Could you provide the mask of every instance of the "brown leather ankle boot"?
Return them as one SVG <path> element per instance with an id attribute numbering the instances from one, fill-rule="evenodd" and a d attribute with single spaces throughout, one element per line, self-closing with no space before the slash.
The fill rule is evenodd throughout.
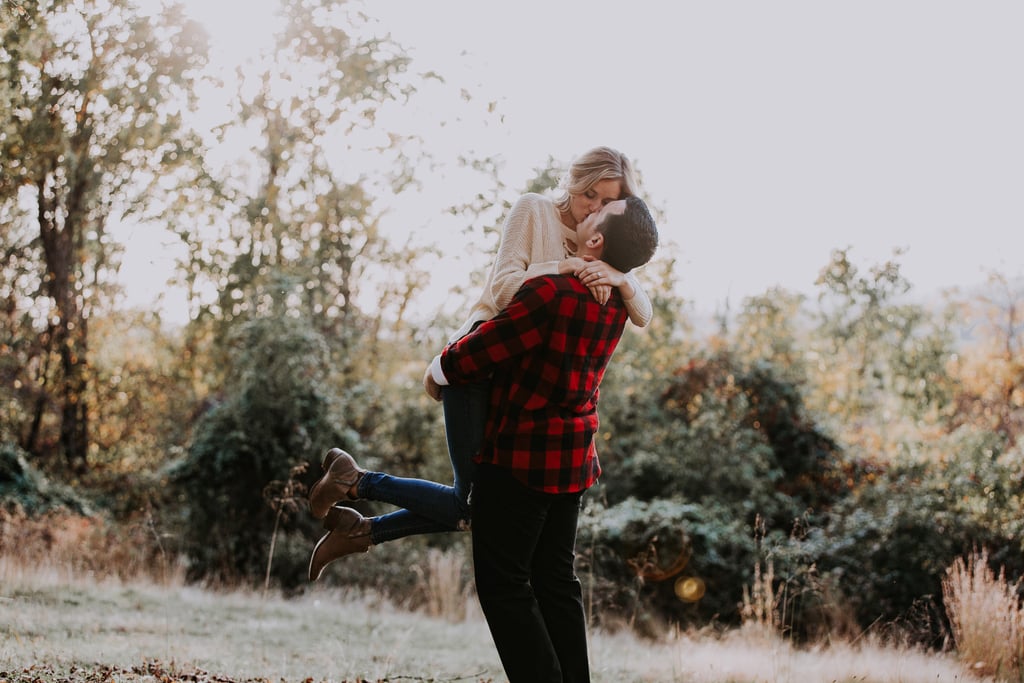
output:
<path id="1" fill-rule="evenodd" d="M 371 520 L 362 516 L 359 512 L 347 507 L 333 506 L 325 516 L 324 527 L 330 531 L 320 539 L 313 550 L 308 571 L 309 581 L 317 581 L 328 563 L 347 555 L 359 552 L 367 552 L 372 545 L 370 537 L 371 527 Z"/>
<path id="2" fill-rule="evenodd" d="M 310 511 L 314 518 L 321 519 L 326 516 L 332 505 L 340 501 L 351 500 L 356 500 L 355 489 L 359 480 L 366 471 L 359 468 L 352 456 L 343 450 L 336 448 L 331 448 L 325 455 L 323 461 L 324 473 L 310 489 L 309 499 Z"/>

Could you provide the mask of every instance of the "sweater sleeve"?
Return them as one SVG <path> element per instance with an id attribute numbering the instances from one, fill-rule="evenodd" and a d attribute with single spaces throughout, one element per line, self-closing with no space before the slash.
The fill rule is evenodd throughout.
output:
<path id="1" fill-rule="evenodd" d="M 542 229 L 540 211 L 540 207 L 535 199 L 529 195 L 523 195 L 513 206 L 504 224 L 499 248 L 493 267 L 493 275 L 490 282 L 491 294 L 497 310 L 502 310 L 509 304 L 515 294 L 526 280 L 538 276 L 558 273 L 558 261 L 531 263 L 531 252 L 534 240 Z"/>
<path id="2" fill-rule="evenodd" d="M 635 293 L 633 297 L 624 301 L 630 320 L 638 327 L 645 327 L 649 324 L 653 317 L 653 308 L 650 299 L 634 274 L 632 272 L 624 274 L 633 288 Z"/>

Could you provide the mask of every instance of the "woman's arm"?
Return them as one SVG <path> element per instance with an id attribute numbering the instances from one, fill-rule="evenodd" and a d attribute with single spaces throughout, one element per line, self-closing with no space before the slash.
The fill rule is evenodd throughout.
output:
<path id="1" fill-rule="evenodd" d="M 625 273 L 624 278 L 624 284 L 619 288 L 621 293 L 631 321 L 639 327 L 646 327 L 651 321 L 653 317 L 653 308 L 649 297 L 633 273 Z M 631 289 L 633 293 L 631 297 L 627 292 Z"/>
<path id="2" fill-rule="evenodd" d="M 559 273 L 559 261 L 531 263 L 531 251 L 541 229 L 540 204 L 528 195 L 523 195 L 513 206 L 504 222 L 500 244 L 493 266 L 493 272 L 490 284 L 490 294 L 498 311 L 504 309 L 511 301 L 513 297 L 527 279 L 541 275 Z"/>
<path id="3" fill-rule="evenodd" d="M 576 270 L 576 274 L 582 283 L 589 287 L 601 285 L 609 285 L 618 288 L 622 297 L 631 321 L 639 327 L 646 327 L 653 317 L 653 309 L 650 299 L 634 274 L 630 273 L 624 274 L 601 260 L 587 261 L 583 266 Z"/>

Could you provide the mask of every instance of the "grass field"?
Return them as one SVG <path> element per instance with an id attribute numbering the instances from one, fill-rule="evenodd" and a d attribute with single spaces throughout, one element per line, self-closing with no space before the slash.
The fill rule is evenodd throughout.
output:
<path id="1" fill-rule="evenodd" d="M 505 680 L 485 623 L 476 608 L 457 623 L 410 612 L 370 597 L 313 587 L 305 596 L 290 599 L 246 591 L 212 591 L 180 584 L 163 586 L 150 582 L 96 581 L 51 569 L 25 570 L 0 561 L 0 683 L 152 683 L 265 681 L 290 683 L 412 681 L 501 682 Z M 591 633 L 591 654 L 594 683 L 667 682 L 722 683 L 933 683 L 974 681 L 952 657 L 868 643 L 811 650 L 795 649 L 782 640 L 739 632 L 726 636 L 668 633 L 656 643 L 620 633 Z"/>

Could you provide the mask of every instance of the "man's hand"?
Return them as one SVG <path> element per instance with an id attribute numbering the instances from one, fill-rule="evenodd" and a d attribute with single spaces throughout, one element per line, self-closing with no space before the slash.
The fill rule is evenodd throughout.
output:
<path id="1" fill-rule="evenodd" d="M 426 392 L 434 401 L 441 401 L 441 386 L 436 383 L 431 372 L 429 364 L 423 378 L 423 385 Z"/>

